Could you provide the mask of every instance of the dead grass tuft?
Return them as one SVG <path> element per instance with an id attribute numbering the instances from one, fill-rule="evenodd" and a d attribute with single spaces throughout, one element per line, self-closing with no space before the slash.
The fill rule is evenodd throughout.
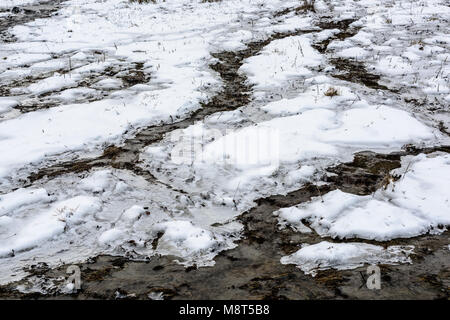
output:
<path id="1" fill-rule="evenodd" d="M 325 93 L 323 94 L 326 96 L 332 97 L 340 95 L 339 94 L 339 93 L 337 89 L 333 87 L 329 87 Z"/>

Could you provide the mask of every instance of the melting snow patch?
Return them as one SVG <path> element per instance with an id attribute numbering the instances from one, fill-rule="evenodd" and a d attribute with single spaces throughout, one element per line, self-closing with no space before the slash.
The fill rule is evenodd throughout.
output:
<path id="1" fill-rule="evenodd" d="M 181 258 L 188 259 L 187 264 L 191 264 L 199 258 L 199 255 L 204 255 L 207 253 L 214 255 L 213 251 L 219 247 L 221 241 L 225 239 L 216 236 L 211 232 L 193 225 L 190 221 L 183 221 L 180 220 L 161 223 L 155 226 L 155 231 L 164 233 L 158 242 L 158 253 L 166 255 L 174 255 Z M 206 265 L 213 265 L 215 261 L 206 261 Z M 198 261 L 201 265 L 202 261 Z"/>
<path id="2" fill-rule="evenodd" d="M 89 191 L 96 193 L 99 192 L 103 192 L 109 187 L 111 187 L 111 171 L 109 170 L 98 170 L 100 171 L 96 171 L 92 174 L 85 178 L 80 181 L 80 188 L 84 190 Z"/>
<path id="3" fill-rule="evenodd" d="M 450 198 L 447 187 L 450 176 L 450 154 L 436 154 L 429 156 L 422 154 L 417 156 L 403 158 L 403 167 L 395 172 L 402 174 L 399 180 L 391 183 L 384 189 L 378 190 L 374 195 L 364 196 L 355 195 L 336 190 L 328 193 L 321 198 L 315 198 L 308 203 L 293 207 L 281 209 L 275 213 L 279 218 L 282 225 L 290 225 L 298 229 L 304 229 L 302 221 L 306 220 L 317 233 L 322 236 L 330 236 L 334 238 L 355 238 L 372 239 L 382 241 L 397 238 L 413 237 L 428 232 L 441 232 L 445 230 L 444 226 L 450 225 Z"/>
<path id="4" fill-rule="evenodd" d="M 286 116 L 300 113 L 306 110 L 324 108 L 335 109 L 340 105 L 347 102 L 356 100 L 359 98 L 348 88 L 340 86 L 335 86 L 325 83 L 311 85 L 305 92 L 294 98 L 290 99 L 285 98 L 268 104 L 260 108 L 272 115 Z M 336 90 L 336 96 L 327 96 L 326 93 L 331 88 Z M 323 79 L 316 79 L 319 81 L 323 81 Z"/>
<path id="5" fill-rule="evenodd" d="M 21 207 L 34 204 L 41 202 L 48 202 L 52 200 L 52 197 L 48 195 L 47 191 L 43 188 L 39 189 L 26 189 L 23 188 L 15 190 L 16 191 L 6 194 L 0 196 L 0 215 L 8 214 Z"/>
<path id="6" fill-rule="evenodd" d="M 324 270 L 332 268 L 338 270 L 344 270 L 353 269 L 368 264 L 390 264 L 411 263 L 409 255 L 413 253 L 414 246 L 390 246 L 385 249 L 384 247 L 363 243 L 333 243 L 325 241 L 312 245 L 305 245 L 299 250 L 291 255 L 282 257 L 280 261 L 283 264 L 294 264 L 306 274 L 316 275 L 318 270 Z"/>
<path id="7" fill-rule="evenodd" d="M 0 222 L 0 229 L 2 232 L 2 240 L 0 244 L 0 257 L 4 257 L 10 255 L 14 256 L 18 251 L 31 249 L 44 241 L 49 240 L 62 233 L 66 230 L 66 226 L 74 226 L 83 222 L 86 215 L 93 214 L 101 209 L 101 204 L 97 198 L 84 196 L 79 196 L 58 202 L 49 209 L 40 211 L 30 208 L 24 212 L 22 210 L 20 215 L 9 212 L 9 216 L 2 216 Z"/>
<path id="8" fill-rule="evenodd" d="M 104 244 L 103 245 L 112 243 L 116 241 L 117 240 L 121 240 L 125 232 L 122 230 L 115 228 L 108 230 L 101 234 L 98 240 L 100 244 Z"/>

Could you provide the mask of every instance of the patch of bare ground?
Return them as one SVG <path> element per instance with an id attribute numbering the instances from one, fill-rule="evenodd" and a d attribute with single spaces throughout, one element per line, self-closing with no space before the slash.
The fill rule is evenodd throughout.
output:
<path id="1" fill-rule="evenodd" d="M 17 25 L 22 25 L 37 19 L 46 18 L 50 17 L 62 7 L 62 3 L 67 0 L 50 0 L 48 1 L 43 1 L 37 4 L 18 6 L 8 9 L 0 10 L 0 13 L 4 13 L 7 12 L 8 14 L 0 19 L 0 41 L 9 42 L 15 41 L 15 39 L 12 35 L 7 32 L 8 29 L 13 27 Z"/>
<path id="2" fill-rule="evenodd" d="M 316 13 L 314 5 L 315 1 L 316 0 L 302 0 L 300 5 L 297 6 L 284 9 L 277 12 L 273 15 L 276 18 L 295 12 L 295 14 L 299 14 L 304 13 L 310 11 Z"/>
<path id="3" fill-rule="evenodd" d="M 66 87 L 57 90 L 36 95 L 32 95 L 27 99 L 15 107 L 23 113 L 31 112 L 42 109 L 46 109 L 67 104 L 92 102 L 102 100 L 106 98 L 110 95 L 119 90 L 125 90 L 137 84 L 144 84 L 150 81 L 151 76 L 143 70 L 143 63 L 121 63 L 106 68 L 103 72 L 99 72 L 91 73 L 74 86 Z M 112 89 L 104 88 L 97 88 L 94 93 L 82 94 L 73 100 L 62 100 L 57 94 L 68 89 L 92 88 L 98 82 L 104 79 L 115 79 L 123 81 L 120 87 Z M 55 72 L 37 78 L 31 79 L 25 79 L 30 84 L 46 78 Z M 66 70 L 60 70 L 59 73 L 64 74 Z M 23 82 L 19 85 L 23 86 Z"/>

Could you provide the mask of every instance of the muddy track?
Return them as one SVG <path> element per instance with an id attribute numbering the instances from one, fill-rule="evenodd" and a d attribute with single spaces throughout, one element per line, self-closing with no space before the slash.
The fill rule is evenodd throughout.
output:
<path id="1" fill-rule="evenodd" d="M 320 187 L 310 184 L 286 195 L 275 195 L 257 200 L 257 206 L 241 215 L 238 219 L 244 226 L 243 236 L 236 248 L 219 253 L 214 267 L 186 268 L 175 263 L 172 257 L 155 256 L 145 262 L 131 261 L 125 258 L 106 256 L 100 256 L 80 265 L 83 284 L 80 292 L 64 297 L 80 299 L 110 299 L 121 298 L 148 299 L 148 294 L 163 293 L 165 299 L 335 299 L 356 298 L 448 299 L 450 295 L 448 284 L 449 266 L 447 245 L 449 232 L 439 235 L 425 235 L 409 239 L 399 239 L 383 242 L 354 239 L 345 240 L 372 243 L 385 246 L 394 245 L 415 245 L 414 265 L 382 266 L 382 291 L 373 292 L 365 287 L 364 268 L 346 271 L 327 270 L 319 272 L 315 278 L 305 275 L 293 266 L 280 264 L 280 257 L 297 251 L 301 243 L 316 243 L 324 240 L 341 242 L 337 239 L 320 238 L 316 233 L 297 233 L 288 228 L 279 229 L 277 219 L 272 213 L 278 209 L 299 204 L 338 188 L 356 194 L 370 194 L 382 184 L 387 171 L 400 167 L 401 157 L 408 154 L 429 153 L 437 151 L 450 152 L 450 146 L 421 149 L 412 148 L 389 154 L 379 154 L 371 152 L 362 152 L 355 155 L 354 161 L 326 169 L 336 174 L 327 184 Z M 51 299 L 60 293 L 50 291 L 48 295 L 20 293 L 14 290 L 18 283 L 0 287 L 0 298 L 26 298 Z M 28 269 L 31 276 L 54 280 L 65 275 L 66 265 L 53 270 L 40 263 Z"/>
<path id="2" fill-rule="evenodd" d="M 92 102 L 105 99 L 115 92 L 125 90 L 137 84 L 144 84 L 150 81 L 151 76 L 143 71 L 144 63 L 129 63 L 127 67 L 124 63 L 117 65 L 108 67 L 100 73 L 91 73 L 86 77 L 80 80 L 75 86 L 63 87 L 57 90 L 29 97 L 26 101 L 21 103 L 15 107 L 23 113 L 32 112 L 37 110 L 46 109 L 63 105 L 68 104 Z M 96 83 L 105 79 L 118 79 L 122 81 L 122 85 L 116 89 L 105 89 L 97 88 L 95 94 L 86 96 L 79 97 L 78 100 L 62 101 L 54 95 L 68 89 L 95 88 Z M 30 84 L 46 78 L 46 75 L 34 80 L 26 84 Z M 47 75 L 50 76 L 55 72 L 62 74 L 68 70 L 58 70 Z"/>
<path id="3" fill-rule="evenodd" d="M 295 7 L 289 8 L 284 9 L 274 13 L 272 17 L 277 18 L 286 15 L 293 12 L 298 15 L 299 14 L 304 13 L 309 11 L 314 13 L 316 12 L 314 6 L 314 4 L 315 0 L 303 0 L 303 3 L 300 5 Z"/>
<path id="4" fill-rule="evenodd" d="M 19 6 L 15 7 L 10 10 L 0 10 L 0 13 L 9 12 L 10 14 L 0 19 L 0 41 L 11 42 L 15 41 L 14 37 L 6 32 L 7 30 L 17 25 L 22 25 L 35 20 L 43 18 L 47 18 L 51 16 L 62 7 L 62 3 L 67 0 L 50 0 L 48 1 L 44 1 L 34 5 L 29 5 Z"/>
<path id="5" fill-rule="evenodd" d="M 379 90 L 388 90 L 392 92 L 397 92 L 381 84 L 379 84 L 380 76 L 369 72 L 366 68 L 363 63 L 349 58 L 331 58 L 327 61 L 333 66 L 337 72 L 332 73 L 332 76 L 338 79 L 365 86 L 372 89 Z M 335 40 L 343 41 L 348 38 L 355 36 L 358 32 L 360 28 L 358 27 L 350 27 L 351 24 L 357 20 L 353 19 L 346 19 L 338 21 L 332 20 L 332 17 L 322 17 L 317 24 L 322 30 L 333 29 L 338 29 L 341 31 L 329 38 L 314 44 L 313 47 L 322 54 L 326 54 L 327 52 L 329 43 Z"/>
<path id="6" fill-rule="evenodd" d="M 333 20 L 333 17 L 321 17 L 317 25 L 323 30 L 339 29 L 340 31 L 336 34 L 322 41 L 316 43 L 312 46 L 322 54 L 325 54 L 328 48 L 329 43 L 335 40 L 344 40 L 357 34 L 360 28 L 350 28 L 350 24 L 356 21 L 358 19 L 345 19 L 337 21 Z"/>
<path id="7" fill-rule="evenodd" d="M 137 167 L 140 152 L 147 146 L 163 139 L 164 135 L 178 129 L 183 129 L 200 121 L 213 114 L 225 111 L 231 111 L 248 104 L 251 100 L 252 85 L 248 84 L 246 75 L 238 72 L 245 59 L 258 54 L 264 47 L 274 40 L 317 31 L 318 30 L 303 30 L 294 32 L 276 33 L 264 40 L 248 43 L 247 49 L 234 52 L 227 51 L 213 54 L 211 55 L 219 61 L 210 67 L 219 74 L 224 84 L 222 90 L 207 102 L 202 104 L 200 109 L 194 112 L 186 119 L 179 121 L 175 118 L 173 123 L 150 126 L 139 130 L 132 138 L 125 140 L 120 147 L 110 146 L 105 149 L 102 156 L 97 158 L 74 161 L 70 161 L 46 168 L 41 169 L 29 176 L 29 181 L 33 182 L 44 177 L 52 178 L 66 173 L 87 171 L 92 168 L 109 166 L 114 168 L 131 170 L 137 173 L 142 173 L 143 169 Z M 146 176 L 151 175 L 146 172 Z"/>

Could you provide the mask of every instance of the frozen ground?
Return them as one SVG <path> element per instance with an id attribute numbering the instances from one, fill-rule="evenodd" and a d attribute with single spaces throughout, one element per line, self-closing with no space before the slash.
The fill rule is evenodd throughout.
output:
<path id="1" fill-rule="evenodd" d="M 0 132 L 0 283 L 15 292 L 70 293 L 64 284 L 37 276 L 36 270 L 52 272 L 72 263 L 102 263 L 103 256 L 150 263 L 158 270 L 171 266 L 215 274 L 224 269 L 224 255 L 252 263 L 267 255 L 271 265 L 261 272 L 270 277 L 283 270 L 303 274 L 305 280 L 332 270 L 350 270 L 370 264 L 415 266 L 426 241 L 433 241 L 443 270 L 449 268 L 448 248 L 450 159 L 449 155 L 450 53 L 449 28 L 450 8 L 445 1 L 281 1 L 249 0 L 136 2 L 120 0 L 23 1 L 10 1 L 0 4 Z M 245 270 L 245 264 L 236 261 L 236 270 Z M 151 296 L 159 297 L 164 290 L 152 290 Z M 264 242 L 274 242 L 265 253 Z M 179 290 L 169 296 L 184 296 Z M 238 291 L 235 297 L 248 297 Z M 98 276 L 86 281 L 98 281 Z"/>

